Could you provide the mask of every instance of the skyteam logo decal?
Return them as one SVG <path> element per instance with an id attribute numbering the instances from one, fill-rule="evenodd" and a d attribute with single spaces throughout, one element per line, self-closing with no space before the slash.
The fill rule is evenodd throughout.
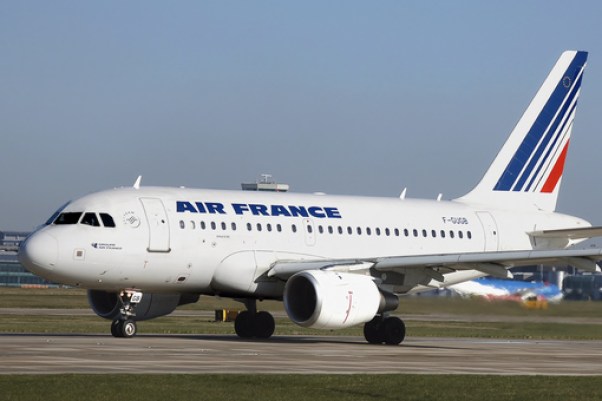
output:
<path id="1" fill-rule="evenodd" d="M 581 83 L 582 74 L 587 56 L 586 52 L 577 52 L 569 66 L 558 82 L 546 103 L 542 108 L 520 145 L 494 187 L 495 191 L 510 191 L 550 193 L 554 191 L 561 177 L 568 148 L 574 115 Z"/>
<path id="2" fill-rule="evenodd" d="M 176 209 L 178 213 L 195 213 L 218 214 L 227 214 L 232 213 L 236 215 L 270 216 L 299 217 L 330 218 L 342 218 L 339 210 L 335 207 L 309 206 L 283 205 L 271 204 L 273 205 L 257 204 L 234 203 L 227 205 L 222 203 L 212 202 L 198 202 L 176 201 Z"/>

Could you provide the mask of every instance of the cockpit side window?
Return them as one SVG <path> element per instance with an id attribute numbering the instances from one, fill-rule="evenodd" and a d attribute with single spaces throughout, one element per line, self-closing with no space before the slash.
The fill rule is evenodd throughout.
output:
<path id="1" fill-rule="evenodd" d="M 115 227 L 115 223 L 113 219 L 109 214 L 105 213 L 101 213 L 99 214 L 103 224 L 106 227 Z"/>
<path id="2" fill-rule="evenodd" d="M 81 221 L 81 225 L 82 224 L 88 225 L 96 227 L 100 227 L 100 223 L 96 214 L 97 213 L 87 212 L 89 213 L 85 213 Z"/>
<path id="3" fill-rule="evenodd" d="M 59 215 L 54 222 L 55 225 L 62 225 L 77 224 L 82 214 L 82 212 L 67 212 L 59 214 Z"/>

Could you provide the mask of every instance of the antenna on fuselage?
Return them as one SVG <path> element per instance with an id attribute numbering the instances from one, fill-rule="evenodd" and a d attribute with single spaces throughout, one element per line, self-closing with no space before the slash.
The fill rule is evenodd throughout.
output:
<path id="1" fill-rule="evenodd" d="M 404 198 L 405 200 L 407 189 L 407 187 L 405 187 L 401 193 L 399 197 L 399 198 L 403 200 Z"/>
<path id="2" fill-rule="evenodd" d="M 141 185 L 142 176 L 140 174 L 136 180 L 133 186 L 134 189 L 139 189 Z"/>

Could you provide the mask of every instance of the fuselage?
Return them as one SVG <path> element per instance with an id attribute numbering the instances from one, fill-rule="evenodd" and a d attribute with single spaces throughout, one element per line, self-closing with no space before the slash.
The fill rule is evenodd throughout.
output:
<path id="1" fill-rule="evenodd" d="M 590 224 L 580 218 L 549 212 L 520 212 L 476 207 L 463 202 L 282 193 L 191 189 L 183 188 L 144 187 L 114 189 L 88 195 L 69 203 L 56 218 L 40 229 L 25 243 L 27 267 L 35 273 L 54 281 L 84 288 L 117 291 L 126 288 L 157 292 L 182 292 L 263 298 L 281 298 L 285 282 L 266 277 L 266 272 L 278 261 L 367 258 L 389 256 L 539 249 L 560 244 L 535 244 L 527 233 L 537 230 L 586 227 Z M 475 277 L 483 273 L 473 272 Z"/>

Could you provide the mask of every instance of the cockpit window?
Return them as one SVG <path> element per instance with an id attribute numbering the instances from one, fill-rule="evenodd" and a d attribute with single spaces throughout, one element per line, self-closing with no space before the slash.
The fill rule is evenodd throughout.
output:
<path id="1" fill-rule="evenodd" d="M 103 224 L 106 227 L 115 227 L 115 224 L 113 219 L 109 214 L 103 213 L 101 213 L 99 214 Z"/>
<path id="2" fill-rule="evenodd" d="M 59 215 L 54 222 L 54 224 L 59 225 L 77 224 L 82 214 L 81 212 L 67 212 L 59 214 Z"/>
<path id="3" fill-rule="evenodd" d="M 88 225 L 96 227 L 100 227 L 100 223 L 95 213 L 89 212 L 85 213 L 81 221 L 81 225 L 82 224 Z"/>
<path id="4" fill-rule="evenodd" d="M 53 224 L 59 215 L 71 202 L 71 200 L 63 205 L 52 214 L 50 218 L 46 221 L 45 225 L 49 225 Z"/>

